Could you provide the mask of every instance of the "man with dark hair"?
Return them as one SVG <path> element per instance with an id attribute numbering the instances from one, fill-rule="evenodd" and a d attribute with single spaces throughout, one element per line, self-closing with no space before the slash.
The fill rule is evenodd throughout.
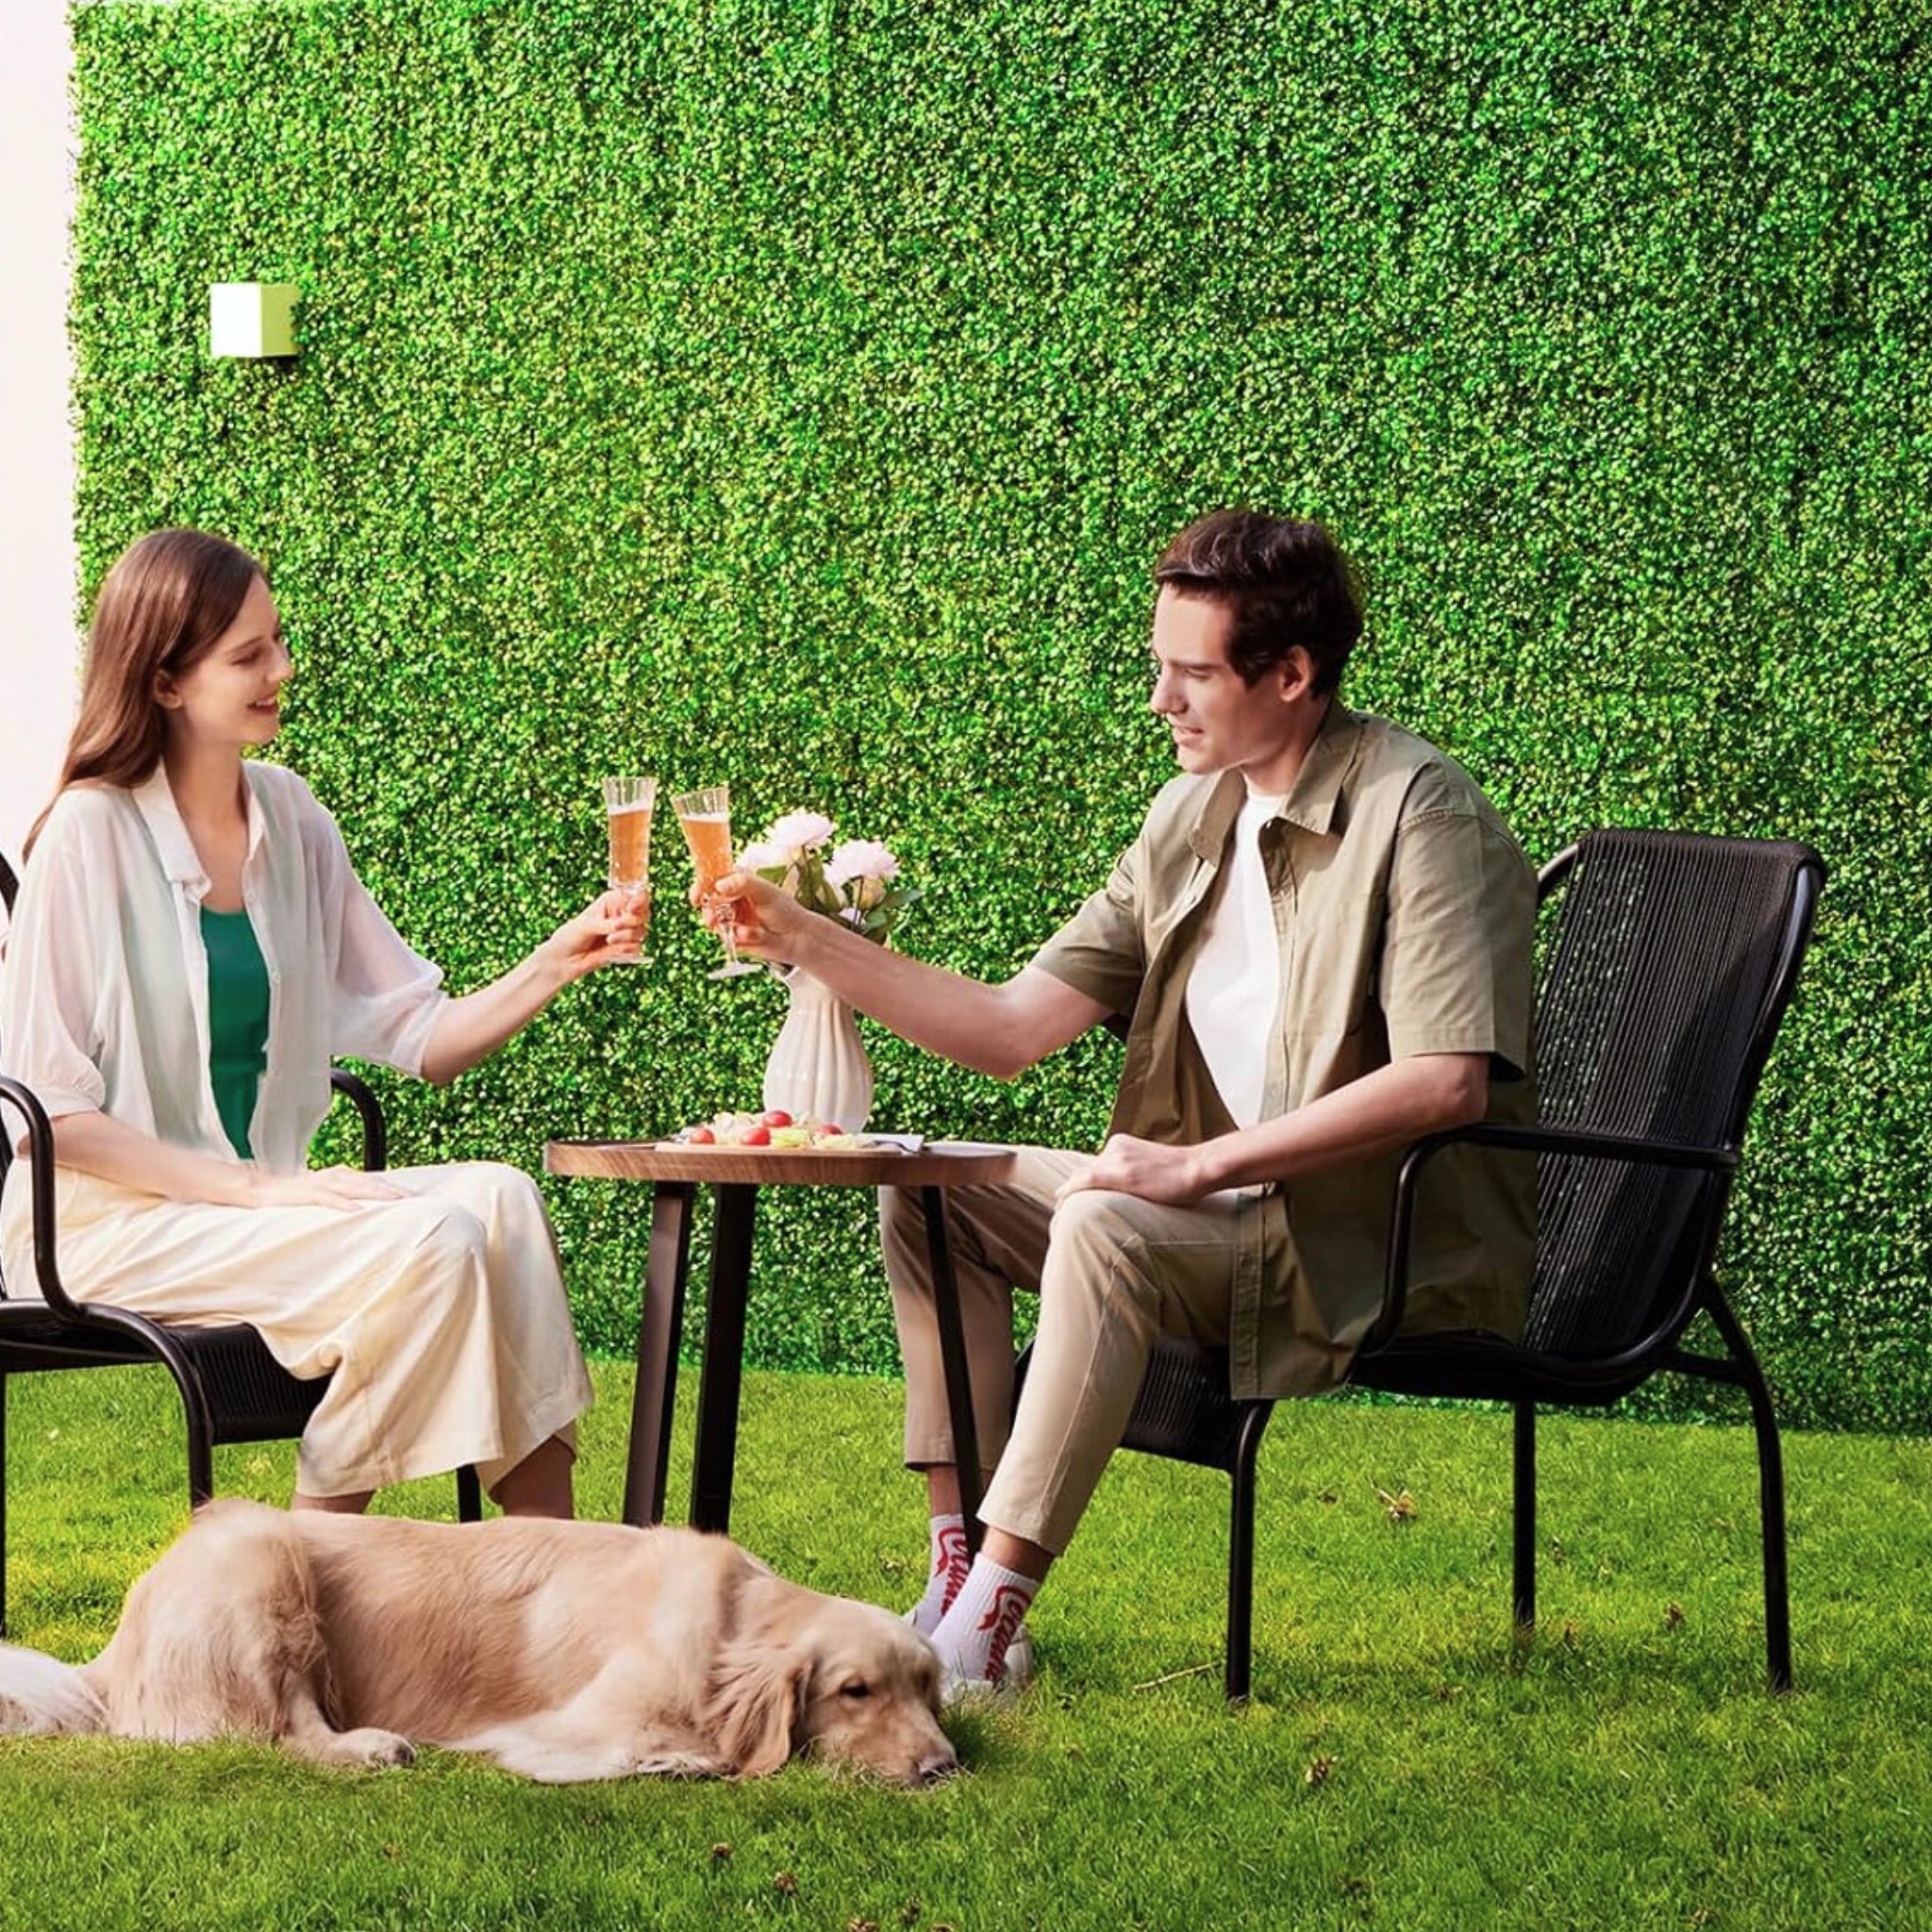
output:
<path id="1" fill-rule="evenodd" d="M 1155 566 L 1155 582 L 1182 595 L 1219 602 L 1228 609 L 1227 660 L 1249 688 L 1297 645 L 1308 655 L 1316 697 L 1335 693 L 1362 627 L 1359 597 L 1348 561 L 1321 525 L 1232 509 L 1212 513 L 1190 525 L 1174 539 Z"/>
<path id="2" fill-rule="evenodd" d="M 1020 1621 L 1124 1434 L 1155 1340 L 1168 1332 L 1226 1348 L 1236 1395 L 1307 1395 L 1338 1385 L 1377 1309 L 1399 1150 L 1422 1136 L 1480 1119 L 1533 1120 L 1531 947 L 1536 882 L 1522 854 L 1474 780 L 1420 738 L 1341 706 L 1338 688 L 1362 622 L 1349 563 L 1320 525 L 1231 510 L 1189 525 L 1157 563 L 1152 708 L 1169 724 L 1182 774 L 1164 787 L 1109 880 L 1011 981 L 994 988 L 881 949 L 744 874 L 720 889 L 740 899 L 739 945 L 797 963 L 903 1037 L 975 1070 L 1008 1078 L 1112 1015 L 1129 1023 L 1110 1135 L 1099 1156 L 1025 1148 L 1012 1185 L 952 1191 L 950 1212 L 982 1457 L 991 1465 L 982 1552 L 968 1565 L 918 1196 L 883 1191 L 884 1248 L 908 1377 L 907 1463 L 926 1475 L 932 1522 L 930 1582 L 911 1620 L 932 1637 L 953 1686 L 991 1690 L 1018 1682 L 1031 1658 Z M 1520 1332 L 1534 1242 L 1534 1174 L 1526 1160 L 1459 1145 L 1440 1156 L 1414 1226 L 1407 1325 Z M 1018 1284 L 1041 1295 L 1034 1362 L 1008 1438 L 1012 1380 L 1011 1290 Z"/>

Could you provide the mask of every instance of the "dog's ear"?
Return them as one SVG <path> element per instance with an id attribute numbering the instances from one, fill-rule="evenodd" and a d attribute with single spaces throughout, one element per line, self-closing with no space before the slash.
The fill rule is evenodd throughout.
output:
<path id="1" fill-rule="evenodd" d="M 808 1657 L 765 1639 L 749 1639 L 731 1646 L 720 1658 L 711 1681 L 708 1716 L 720 1753 L 737 1778 L 757 1778 L 774 1774 L 788 1761 L 802 1732 L 811 1668 Z"/>

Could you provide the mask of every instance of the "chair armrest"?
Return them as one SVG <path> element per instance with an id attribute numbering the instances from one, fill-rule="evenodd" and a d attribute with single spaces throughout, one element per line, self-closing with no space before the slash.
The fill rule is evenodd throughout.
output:
<path id="1" fill-rule="evenodd" d="M 44 1301 L 58 1314 L 74 1321 L 87 1320 L 88 1310 L 74 1302 L 59 1280 L 56 1260 L 56 1164 L 52 1126 L 44 1108 L 31 1090 L 14 1078 L 0 1074 L 0 1124 L 4 1124 L 9 1104 L 23 1118 L 27 1135 L 30 1174 L 32 1237 L 37 1279 Z"/>
<path id="2" fill-rule="evenodd" d="M 380 1103 L 374 1090 L 358 1076 L 341 1070 L 331 1069 L 330 1085 L 335 1092 L 347 1098 L 360 1118 L 363 1148 L 363 1169 L 372 1172 L 383 1171 L 387 1165 L 387 1128 Z"/>
<path id="3" fill-rule="evenodd" d="M 1703 1146 L 1548 1125 L 1521 1126 L 1499 1123 L 1480 1122 L 1424 1138 L 1407 1148 L 1395 1182 L 1382 1308 L 1357 1353 L 1370 1357 L 1389 1345 L 1406 1314 L 1408 1268 L 1416 1194 L 1424 1167 L 1443 1148 L 1456 1144 L 1478 1144 L 1536 1153 L 1561 1153 L 1583 1158 L 1716 1173 L 1735 1172 L 1740 1158 L 1738 1148 Z"/>

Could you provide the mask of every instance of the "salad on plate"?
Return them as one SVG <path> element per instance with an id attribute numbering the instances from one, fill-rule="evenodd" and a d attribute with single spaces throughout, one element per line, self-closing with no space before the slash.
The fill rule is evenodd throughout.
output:
<path id="1" fill-rule="evenodd" d="M 918 1144 L 919 1137 L 846 1134 L 837 1124 L 821 1121 L 809 1115 L 795 1117 L 782 1108 L 770 1108 L 756 1112 L 739 1111 L 716 1113 L 709 1121 L 682 1128 L 663 1145 L 694 1149 L 800 1151 L 829 1153 L 908 1151 Z"/>

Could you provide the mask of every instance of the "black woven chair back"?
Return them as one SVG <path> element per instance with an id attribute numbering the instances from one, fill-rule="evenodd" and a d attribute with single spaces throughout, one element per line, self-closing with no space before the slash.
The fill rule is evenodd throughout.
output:
<path id="1" fill-rule="evenodd" d="M 1739 1144 L 1778 1019 L 1790 992 L 1806 921 L 1792 912 L 1817 858 L 1804 846 L 1616 829 L 1583 839 L 1566 880 L 1538 1012 L 1540 1117 L 1547 1124 L 1711 1147 Z M 1606 1357 L 1671 1333 L 1687 1319 L 1728 1188 L 1728 1177 L 1550 1155 L 1540 1158 L 1538 1260 L 1524 1342 L 1532 1350 L 1574 1357 Z"/>

